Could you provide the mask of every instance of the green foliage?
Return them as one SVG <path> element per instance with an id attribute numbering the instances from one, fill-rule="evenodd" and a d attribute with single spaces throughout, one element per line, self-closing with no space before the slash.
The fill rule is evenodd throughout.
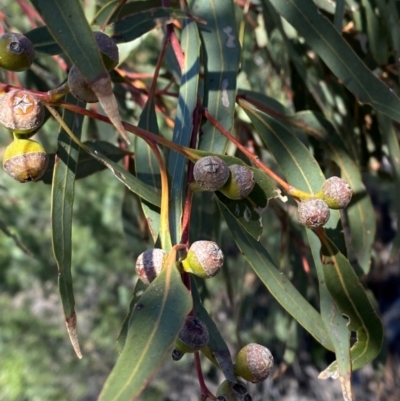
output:
<path id="1" fill-rule="evenodd" d="M 367 185 L 384 177 L 387 183 L 376 185 L 378 191 L 399 186 L 399 130 L 398 61 L 400 54 L 398 10 L 394 1 L 365 0 L 331 2 L 323 0 L 255 0 L 247 2 L 224 0 L 63 1 L 23 0 L 19 2 L 6 1 L 4 27 L 27 34 L 37 53 L 31 68 L 22 74 L 0 70 L 0 96 L 18 86 L 30 91 L 47 106 L 46 122 L 35 135 L 51 156 L 48 167 L 40 182 L 18 185 L 2 173 L 0 217 L 0 400 L 81 400 L 96 397 L 102 401 L 117 401 L 167 399 L 174 384 L 184 400 L 184 388 L 179 383 L 179 372 L 192 369 L 184 361 L 174 363 L 170 357 L 172 347 L 186 316 L 190 313 L 204 321 L 210 334 L 209 344 L 194 355 L 200 388 L 197 398 L 214 399 L 215 389 L 226 379 L 235 382 L 232 350 L 236 352 L 246 343 L 257 341 L 270 348 L 281 371 L 296 361 L 308 335 L 313 338 L 309 353 L 322 378 L 339 378 L 343 400 L 353 400 L 351 373 L 377 359 L 384 339 L 383 327 L 373 298 L 365 289 L 373 260 L 376 220 Z M 248 165 L 254 174 L 255 187 L 245 199 L 230 200 L 219 191 L 202 193 L 193 181 L 193 163 L 207 155 L 217 155 L 228 164 Z M 296 209 L 299 201 L 318 197 L 327 176 L 340 176 L 352 187 L 353 201 L 343 210 L 331 210 L 329 222 L 322 228 L 306 229 L 298 223 Z M 182 262 L 190 245 L 197 240 L 217 241 L 226 256 L 222 273 L 206 282 L 182 271 Z M 135 280 L 134 259 L 149 247 L 160 247 L 170 254 L 160 274 L 148 287 Z M 99 104 L 86 105 L 69 94 L 67 72 L 74 64 L 99 98 Z M 107 73 L 91 31 L 105 31 L 119 45 L 120 61 L 116 69 Z M 2 150 L 11 140 L 11 133 L 0 127 Z M 398 256 L 400 234 L 393 238 L 392 257 Z M 148 384 L 160 367 L 164 377 Z M 393 213 L 400 213 L 398 202 L 394 202 Z M 67 335 L 78 358 L 70 352 Z M 384 171 L 384 162 L 390 164 L 390 172 Z"/>

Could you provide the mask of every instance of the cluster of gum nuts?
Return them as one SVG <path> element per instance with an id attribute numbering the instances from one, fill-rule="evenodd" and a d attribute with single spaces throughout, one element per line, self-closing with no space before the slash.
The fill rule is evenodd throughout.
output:
<path id="1" fill-rule="evenodd" d="M 348 183 L 344 180 L 335 176 L 326 180 L 319 191 L 312 197 L 299 203 L 298 208 L 298 216 L 299 222 L 309 228 L 316 228 L 324 226 L 328 221 L 330 217 L 330 209 L 343 209 L 347 207 L 351 200 L 352 196 L 352 190 Z"/>
<path id="2" fill-rule="evenodd" d="M 184 272 L 192 274 L 204 279 L 208 279 L 215 276 L 220 270 L 224 261 L 224 256 L 222 251 L 216 243 L 212 241 L 201 240 L 192 243 L 184 259 L 180 261 L 179 265 Z M 235 375 L 253 383 L 258 383 L 265 380 L 269 375 L 272 369 L 274 360 L 272 355 L 268 348 L 258 344 L 251 343 L 242 348 L 237 355 L 234 367 Z M 174 361 L 180 360 L 184 354 L 196 352 L 207 346 L 209 342 L 209 332 L 203 321 L 196 316 L 187 316 L 183 325 L 175 341 L 172 357 Z M 162 249 L 155 248 L 144 251 L 136 260 L 136 271 L 140 280 L 148 285 L 156 278 L 163 268 L 169 255 Z M 217 389 L 217 399 L 221 401 L 232 401 L 236 400 L 251 401 L 251 397 L 248 393 L 246 387 L 239 381 L 235 383 L 225 380 Z"/>
<path id="3" fill-rule="evenodd" d="M 3 167 L 8 175 L 20 182 L 38 181 L 46 170 L 49 158 L 43 146 L 30 138 L 35 134 L 43 123 L 45 116 L 43 103 L 30 91 L 18 88 L 0 96 L 0 123 L 13 133 L 14 140 L 6 149 L 3 159 Z M 30 68 L 35 56 L 34 47 L 30 40 L 22 34 L 11 32 L 0 35 L 0 68 L 16 72 Z M 62 86 L 63 93 L 70 93 L 78 99 L 88 103 L 98 102 L 97 97 L 75 65 L 69 71 L 67 84 Z M 119 60 L 118 48 L 113 39 L 101 32 L 94 32 L 94 37 L 101 53 L 104 64 L 108 71 L 115 68 Z"/>

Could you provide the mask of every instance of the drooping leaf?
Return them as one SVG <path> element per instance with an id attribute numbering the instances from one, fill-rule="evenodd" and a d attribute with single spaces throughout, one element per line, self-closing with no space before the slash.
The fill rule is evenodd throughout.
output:
<path id="1" fill-rule="evenodd" d="M 168 353 L 180 329 L 185 317 L 191 309 L 192 305 L 191 298 L 188 291 L 182 282 L 180 275 L 173 262 L 165 267 L 144 293 L 136 305 L 130 318 L 128 330 L 122 352 L 105 384 L 99 397 L 99 401 L 127 401 L 136 400 L 154 373 Z"/>
<path id="2" fill-rule="evenodd" d="M 225 206 L 219 205 L 222 212 L 235 241 L 238 247 L 254 271 L 267 288 L 271 294 L 291 316 L 295 319 L 319 342 L 328 349 L 334 350 L 329 334 L 325 328 L 320 314 L 313 308 L 285 276 L 275 265 L 271 257 L 265 247 L 246 232 L 242 227 L 226 208 Z"/>
<path id="3" fill-rule="evenodd" d="M 58 282 L 65 320 L 71 342 L 78 357 L 82 358 L 77 333 L 77 319 L 75 309 L 75 302 L 73 290 L 73 283 L 71 270 L 72 246 L 72 217 L 74 194 L 75 175 L 78 163 L 79 153 L 79 146 L 73 142 L 64 130 L 61 130 L 58 140 L 58 150 L 53 172 L 52 186 L 51 205 L 52 239 L 53 251 L 58 269 Z M 63 118 L 68 127 L 73 131 L 75 135 L 80 138 L 83 116 L 69 111 L 65 111 Z"/>

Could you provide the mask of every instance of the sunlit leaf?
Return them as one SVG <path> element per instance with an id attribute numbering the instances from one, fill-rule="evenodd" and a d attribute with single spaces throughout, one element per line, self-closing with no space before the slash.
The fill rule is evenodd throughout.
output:
<path id="1" fill-rule="evenodd" d="M 163 360 L 168 354 L 186 316 L 192 307 L 191 298 L 187 289 L 183 284 L 179 273 L 175 266 L 172 264 L 165 267 L 159 275 L 142 295 L 130 318 L 128 331 L 122 352 L 105 384 L 99 397 L 99 401 L 130 401 L 137 398 Z"/>

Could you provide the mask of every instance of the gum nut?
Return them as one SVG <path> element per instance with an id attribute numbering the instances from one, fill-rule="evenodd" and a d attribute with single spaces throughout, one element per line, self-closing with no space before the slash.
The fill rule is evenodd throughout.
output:
<path id="1" fill-rule="evenodd" d="M 223 160 L 216 156 L 207 156 L 200 159 L 195 163 L 193 171 L 193 175 L 196 182 L 203 190 L 211 191 L 215 191 L 221 188 L 227 181 L 229 177 L 230 171 L 227 165 Z"/>
<path id="2" fill-rule="evenodd" d="M 325 201 L 320 199 L 316 199 L 312 198 L 301 202 L 298 206 L 298 216 L 299 222 L 307 227 L 311 228 L 315 228 L 320 227 L 326 224 L 330 217 L 330 211 L 328 206 Z"/>
<path id="3" fill-rule="evenodd" d="M 144 283 L 148 285 L 156 278 L 161 271 L 164 264 L 169 254 L 162 249 L 154 248 L 153 249 L 149 249 L 140 254 L 136 261 L 136 267 L 135 265 L 136 272 L 140 280 Z"/>
<path id="4" fill-rule="evenodd" d="M 335 209 L 342 209 L 346 207 L 350 203 L 352 196 L 352 191 L 350 185 L 344 180 L 338 177 L 334 176 L 325 181 L 321 189 L 323 196 L 323 200 L 327 203 L 330 208 Z"/>
<path id="5" fill-rule="evenodd" d="M 7 70 L 16 72 L 23 71 L 29 68 L 34 60 L 35 54 L 34 48 L 32 42 L 25 36 L 21 34 L 12 32 L 8 32 L 0 35 L 0 67 L 1 67 Z"/>

